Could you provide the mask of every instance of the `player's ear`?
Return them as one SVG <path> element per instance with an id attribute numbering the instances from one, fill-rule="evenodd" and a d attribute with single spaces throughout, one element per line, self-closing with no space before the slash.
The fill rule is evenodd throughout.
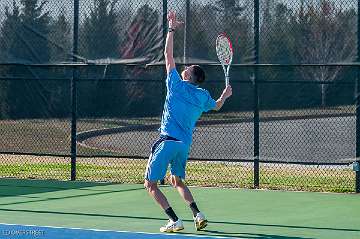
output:
<path id="1" fill-rule="evenodd" d="M 192 68 L 193 74 L 196 80 L 196 82 L 194 83 L 200 84 L 204 82 L 205 80 L 205 73 L 203 69 L 198 65 L 194 65 Z"/>

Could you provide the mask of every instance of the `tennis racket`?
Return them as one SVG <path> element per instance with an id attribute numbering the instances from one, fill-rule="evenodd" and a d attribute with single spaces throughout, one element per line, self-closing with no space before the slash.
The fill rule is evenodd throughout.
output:
<path id="1" fill-rule="evenodd" d="M 216 50 L 218 58 L 222 66 L 225 76 L 225 85 L 228 86 L 229 84 L 229 71 L 233 56 L 233 50 L 231 42 L 229 38 L 230 37 L 227 37 L 225 33 L 220 33 L 222 34 L 219 34 L 216 40 Z"/>

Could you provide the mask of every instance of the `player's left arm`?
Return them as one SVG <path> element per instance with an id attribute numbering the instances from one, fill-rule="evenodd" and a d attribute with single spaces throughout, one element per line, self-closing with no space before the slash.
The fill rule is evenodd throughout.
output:
<path id="1" fill-rule="evenodd" d="M 228 85 L 224 90 L 220 97 L 219 98 L 216 102 L 216 105 L 214 109 L 213 107 L 213 110 L 218 111 L 221 109 L 228 97 L 229 98 L 232 94 L 232 90 L 231 85 Z"/>

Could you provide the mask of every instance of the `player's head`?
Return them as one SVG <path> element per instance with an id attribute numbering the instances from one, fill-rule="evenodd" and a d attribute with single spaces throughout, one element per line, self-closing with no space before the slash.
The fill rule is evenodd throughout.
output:
<path id="1" fill-rule="evenodd" d="M 185 80 L 198 85 L 199 84 L 203 83 L 205 80 L 205 73 L 203 69 L 198 65 L 192 65 L 188 67 L 187 67 L 182 71 L 181 75 L 183 80 Z"/>

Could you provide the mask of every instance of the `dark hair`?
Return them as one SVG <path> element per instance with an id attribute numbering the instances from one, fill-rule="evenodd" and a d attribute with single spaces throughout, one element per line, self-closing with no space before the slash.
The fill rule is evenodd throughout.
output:
<path id="1" fill-rule="evenodd" d="M 205 80 L 205 73 L 203 69 L 198 65 L 193 65 L 192 70 L 192 74 L 194 78 L 195 82 L 196 83 L 200 84 L 204 82 Z"/>

